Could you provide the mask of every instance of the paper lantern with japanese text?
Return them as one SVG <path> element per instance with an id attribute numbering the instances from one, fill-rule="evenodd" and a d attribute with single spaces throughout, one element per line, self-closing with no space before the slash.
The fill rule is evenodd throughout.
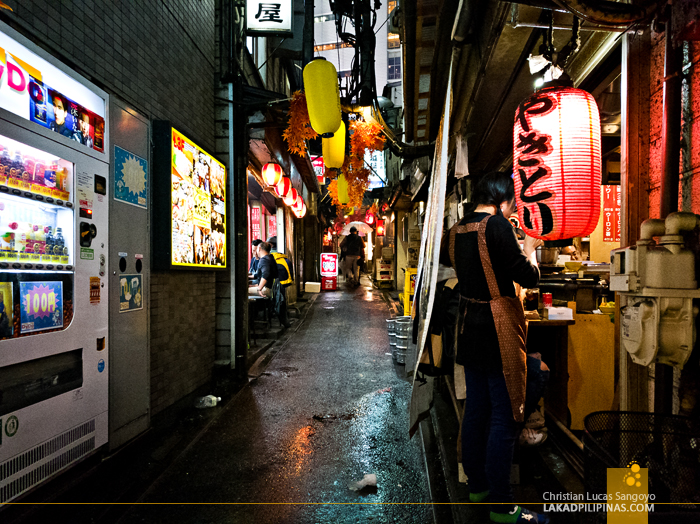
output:
<path id="1" fill-rule="evenodd" d="M 322 138 L 322 148 L 323 160 L 326 167 L 331 168 L 341 168 L 345 159 L 345 148 L 346 130 L 345 123 L 341 121 L 340 126 L 332 138 Z"/>
<path id="2" fill-rule="evenodd" d="M 266 163 L 262 169 L 262 176 L 265 183 L 269 186 L 276 186 L 282 179 L 284 174 L 280 165 L 273 163 Z"/>
<path id="3" fill-rule="evenodd" d="M 323 137 L 330 138 L 340 128 L 341 120 L 341 109 L 337 71 L 332 63 L 322 58 L 317 57 L 306 65 L 303 70 L 303 79 L 310 124 L 314 131 Z"/>
<path id="4" fill-rule="evenodd" d="M 582 90 L 567 86 L 544 87 L 522 102 L 515 114 L 514 135 L 514 179 L 517 207 L 522 229 L 530 236 L 547 240 L 557 240 L 589 235 L 596 227 L 600 213 L 601 159 L 601 144 L 599 112 L 593 96 Z"/>

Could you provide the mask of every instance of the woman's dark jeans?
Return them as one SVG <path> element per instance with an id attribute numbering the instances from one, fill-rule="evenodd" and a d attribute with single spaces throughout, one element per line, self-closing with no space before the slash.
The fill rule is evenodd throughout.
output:
<path id="1" fill-rule="evenodd" d="M 471 492 L 478 493 L 488 490 L 493 512 L 511 511 L 514 499 L 510 483 L 510 474 L 515 441 L 522 428 L 513 418 L 511 405 L 504 376 L 502 370 L 488 371 L 465 368 L 465 375 L 467 395 L 462 425 L 462 461 Z M 525 420 L 535 410 L 542 395 L 550 372 L 540 370 L 541 360 L 527 356 L 528 377 L 526 391 L 526 407 Z M 500 504 L 512 504 L 507 507 Z"/>

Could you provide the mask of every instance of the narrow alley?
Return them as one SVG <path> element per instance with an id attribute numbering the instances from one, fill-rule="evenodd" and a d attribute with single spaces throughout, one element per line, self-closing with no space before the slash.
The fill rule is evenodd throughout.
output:
<path id="1" fill-rule="evenodd" d="M 249 383 L 220 405 L 200 412 L 191 407 L 187 416 L 205 415 L 209 420 L 199 432 L 189 434 L 189 444 L 154 478 L 126 496 L 132 499 L 111 499 L 121 487 L 104 485 L 97 490 L 106 498 L 87 501 L 124 504 L 71 507 L 72 522 L 114 522 L 121 524 L 148 522 L 226 523 L 393 522 L 420 523 L 434 521 L 420 438 L 408 439 L 409 382 L 402 376 L 404 368 L 392 362 L 384 320 L 390 313 L 383 296 L 363 278 L 363 286 L 319 294 L 291 329 L 292 335 L 273 346 L 250 370 Z M 54 517 L 65 508 L 51 505 L 26 517 L 25 522 Z M 79 486 L 52 502 L 73 503 L 86 502 Z M 366 474 L 376 474 L 377 486 L 354 491 L 350 488 Z M 144 464 L 130 464 L 118 456 L 109 460 L 121 462 L 117 469 L 140 471 Z M 162 442 L 154 442 L 152 455 L 136 459 L 153 461 L 169 438 L 164 434 Z M 96 473 L 79 481 L 84 485 L 94 485 Z M 112 482 L 103 475 L 97 483 Z"/>

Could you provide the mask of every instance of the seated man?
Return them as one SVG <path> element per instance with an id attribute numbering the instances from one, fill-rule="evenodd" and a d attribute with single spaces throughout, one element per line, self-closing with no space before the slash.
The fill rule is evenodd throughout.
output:
<path id="1" fill-rule="evenodd" d="M 260 257 L 256 278 L 258 281 L 257 285 L 251 286 L 250 285 L 248 295 L 260 296 L 272 298 L 272 288 L 274 279 L 278 277 L 277 266 L 274 258 L 270 253 L 271 248 L 269 243 L 263 242 L 258 245 L 258 253 Z"/>
<path id="2" fill-rule="evenodd" d="M 249 270 L 249 275 L 253 276 L 257 273 L 260 257 L 258 251 L 258 246 L 262 243 L 262 239 L 254 239 L 252 242 L 252 253 L 251 262 Z M 256 284 L 258 283 L 256 279 L 253 279 L 249 282 L 252 284 Z"/>

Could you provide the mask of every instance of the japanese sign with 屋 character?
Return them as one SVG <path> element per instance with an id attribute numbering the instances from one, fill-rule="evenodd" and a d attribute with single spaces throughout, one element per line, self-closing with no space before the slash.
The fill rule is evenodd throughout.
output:
<path id="1" fill-rule="evenodd" d="M 272 34 L 288 36 L 292 36 L 293 6 L 292 0 L 275 0 L 271 1 L 259 0 L 247 0 L 246 5 L 246 35 L 253 36 L 260 34 L 268 35 Z"/>

